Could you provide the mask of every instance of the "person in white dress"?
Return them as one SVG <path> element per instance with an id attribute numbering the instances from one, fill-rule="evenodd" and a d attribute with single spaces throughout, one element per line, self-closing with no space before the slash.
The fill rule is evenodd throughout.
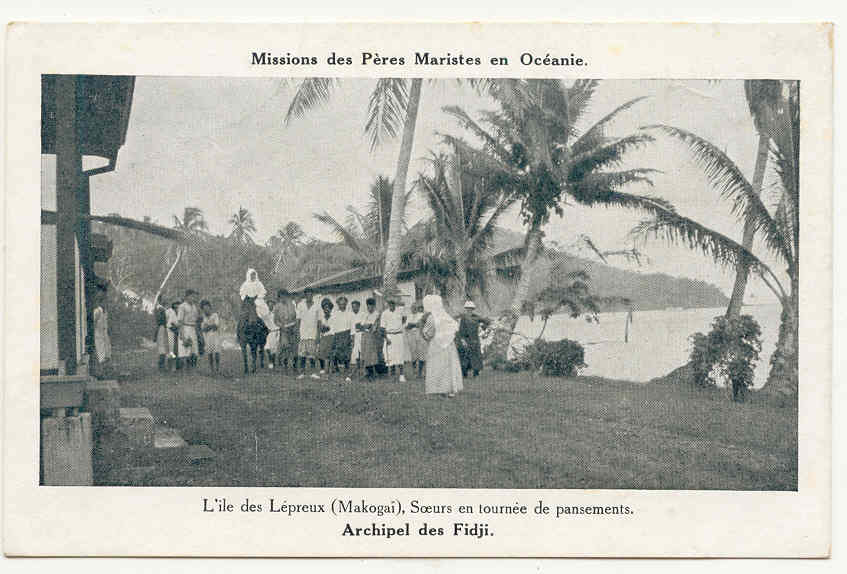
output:
<path id="1" fill-rule="evenodd" d="M 205 351 L 208 356 L 209 360 L 210 371 L 216 373 L 220 372 L 220 355 L 221 349 L 220 322 L 219 315 L 215 312 L 213 312 L 211 304 L 207 299 L 200 302 L 200 308 L 203 315 L 202 329 L 205 343 Z"/>
<path id="2" fill-rule="evenodd" d="M 398 294 L 386 294 L 386 301 L 388 308 L 382 311 L 379 323 L 384 332 L 385 338 L 383 352 L 386 364 L 390 370 L 391 376 L 395 376 L 395 370 L 399 373 L 398 382 L 405 383 L 406 379 L 404 375 L 404 364 L 406 357 L 404 325 L 406 318 L 397 307 Z"/>
<path id="3" fill-rule="evenodd" d="M 106 309 L 106 287 L 98 287 L 96 299 L 97 304 L 93 312 L 95 353 L 96 359 L 96 370 L 98 376 L 104 375 L 108 364 L 111 358 L 111 345 L 109 329 L 108 313 Z"/>
<path id="4" fill-rule="evenodd" d="M 424 324 L 422 336 L 428 343 L 426 363 L 426 375 L 425 390 L 426 394 L 436 394 L 453 398 L 463 387 L 461 365 L 455 343 L 455 336 L 459 326 L 458 322 L 450 316 L 444 308 L 442 298 L 437 295 L 427 295 L 423 300 L 425 315 L 423 320 Z"/>
<path id="5" fill-rule="evenodd" d="M 356 328 L 356 324 L 360 322 L 361 317 L 363 316 L 360 312 L 362 303 L 358 300 L 353 300 L 350 304 L 350 313 L 349 317 L 350 321 L 352 338 L 352 350 L 350 360 L 355 367 L 357 374 L 361 374 L 361 360 L 362 338 L 362 332 Z"/>
<path id="6" fill-rule="evenodd" d="M 306 363 L 308 358 L 311 367 L 314 371 L 317 353 L 318 327 L 320 308 L 314 301 L 314 292 L 310 288 L 304 291 L 305 298 L 296 305 L 296 315 L 299 322 L 299 330 L 298 355 L 301 372 L 297 379 L 305 378 Z M 319 375 L 313 371 L 311 378 L 318 379 Z"/>
<path id="7" fill-rule="evenodd" d="M 267 293 L 264 284 L 258 279 L 258 275 L 254 268 L 249 268 L 246 273 L 246 278 L 239 290 L 240 299 L 243 301 L 248 296 L 255 299 L 256 310 L 258 315 L 264 322 L 264 317 L 270 313 L 267 303 L 265 299 Z"/>
<path id="8" fill-rule="evenodd" d="M 268 355 L 269 369 L 273 369 L 276 363 L 276 357 L 279 345 L 280 333 L 280 327 L 277 323 L 273 311 L 275 302 L 272 300 L 266 303 L 267 314 L 263 315 L 259 314 L 259 316 L 265 324 L 268 330 L 268 334 L 265 345 L 265 349 Z M 257 314 L 259 313 L 259 309 L 257 305 Z"/>
<path id="9" fill-rule="evenodd" d="M 179 324 L 177 312 L 180 302 L 175 300 L 166 310 L 166 323 L 168 342 L 168 351 L 167 366 L 168 370 L 175 367 L 177 357 L 178 343 Z"/>

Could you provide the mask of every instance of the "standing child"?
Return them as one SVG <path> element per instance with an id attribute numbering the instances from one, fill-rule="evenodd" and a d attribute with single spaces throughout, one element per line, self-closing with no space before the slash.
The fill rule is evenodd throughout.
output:
<path id="1" fill-rule="evenodd" d="M 216 373 L 220 373 L 220 352 L 221 348 L 219 326 L 220 328 L 220 320 L 218 314 L 213 312 L 211 304 L 208 300 L 203 300 L 200 304 L 201 311 L 203 315 L 202 331 L 203 331 L 205 343 L 205 351 L 208 356 L 210 371 Z"/>
<path id="2" fill-rule="evenodd" d="M 96 358 L 96 373 L 99 378 L 105 375 L 111 358 L 111 345 L 109 329 L 108 313 L 106 309 L 106 304 L 107 286 L 97 285 L 96 306 L 93 312 L 95 352 Z"/>
<path id="3" fill-rule="evenodd" d="M 406 324 L 406 337 L 409 359 L 412 365 L 413 373 L 415 368 L 417 369 L 417 379 L 421 378 L 426 357 L 427 345 L 421 334 L 423 312 L 423 308 L 420 302 L 417 302 L 412 305 L 412 313 L 408 318 Z"/>
<path id="4" fill-rule="evenodd" d="M 179 370 L 181 362 L 185 361 L 186 368 L 192 368 L 197 366 L 197 345 L 196 326 L 199 313 L 195 302 L 197 293 L 191 289 L 187 289 L 185 295 L 185 300 L 180 305 L 178 309 L 178 315 L 179 333 L 177 367 Z"/>
<path id="5" fill-rule="evenodd" d="M 399 293 L 386 293 L 386 300 L 388 308 L 382 312 L 379 322 L 385 336 L 384 349 L 384 354 L 386 365 L 390 370 L 391 377 L 395 376 L 395 369 L 399 374 L 398 382 L 405 383 L 406 379 L 404 375 L 404 362 L 406 357 L 404 327 L 405 317 L 397 307 Z"/>

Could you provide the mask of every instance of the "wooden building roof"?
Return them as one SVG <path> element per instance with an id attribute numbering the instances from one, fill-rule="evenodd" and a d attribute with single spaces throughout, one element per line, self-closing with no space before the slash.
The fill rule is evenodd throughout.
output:
<path id="1" fill-rule="evenodd" d="M 79 151 L 83 155 L 103 157 L 109 161 L 109 166 L 113 169 L 119 149 L 124 143 L 127 130 L 135 80 L 134 76 L 99 76 L 81 75 L 76 77 L 76 116 Z M 41 81 L 42 114 L 41 123 L 41 153 L 46 154 L 55 154 L 56 148 L 56 75 L 43 75 Z"/>

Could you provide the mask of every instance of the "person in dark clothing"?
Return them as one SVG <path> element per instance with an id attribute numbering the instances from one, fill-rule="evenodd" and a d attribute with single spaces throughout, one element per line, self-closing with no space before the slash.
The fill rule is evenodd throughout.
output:
<path id="1" fill-rule="evenodd" d="M 169 352 L 169 341 L 167 325 L 167 314 L 166 312 L 167 304 L 161 297 L 155 309 L 155 318 L 156 324 L 153 339 L 157 346 L 158 356 L 158 366 L 159 370 L 165 370 L 167 366 L 167 360 Z"/>
<path id="2" fill-rule="evenodd" d="M 488 320 L 477 315 L 474 311 L 476 305 L 469 299 L 464 306 L 465 311 L 461 316 L 456 337 L 457 344 L 463 376 L 467 376 L 472 371 L 474 376 L 478 376 L 483 366 L 479 330 L 481 325 L 487 324 Z"/>

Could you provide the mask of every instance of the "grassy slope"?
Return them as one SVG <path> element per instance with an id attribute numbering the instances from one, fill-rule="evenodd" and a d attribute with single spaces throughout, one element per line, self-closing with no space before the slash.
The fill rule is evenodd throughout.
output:
<path id="1" fill-rule="evenodd" d="M 555 379 L 487 372 L 466 382 L 466 390 L 453 400 L 424 396 L 422 382 L 353 384 L 294 380 L 269 371 L 247 377 L 208 377 L 205 363 L 190 377 L 158 376 L 149 355 L 135 354 L 119 359 L 116 368 L 139 375 L 122 383 L 122 406 L 147 406 L 158 421 L 178 429 L 189 443 L 208 444 L 217 454 L 215 461 L 193 467 L 177 460 L 161 461 L 140 482 L 147 485 L 529 488 L 794 490 L 797 483 L 797 436 L 795 411 L 757 403 L 733 404 L 720 394 L 664 385 L 642 385 L 589 378 Z M 240 357 L 233 352 L 224 356 L 224 371 L 236 374 Z"/>

